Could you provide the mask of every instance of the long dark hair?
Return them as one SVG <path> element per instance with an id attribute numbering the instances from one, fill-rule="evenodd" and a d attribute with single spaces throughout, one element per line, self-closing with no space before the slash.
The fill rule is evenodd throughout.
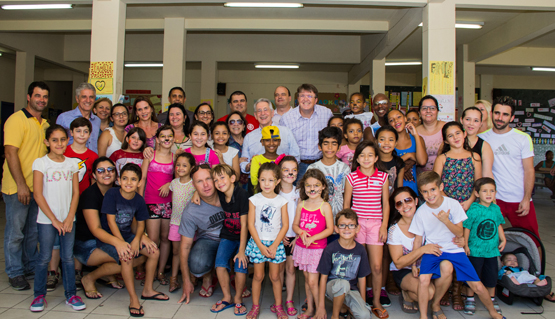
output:
<path id="1" fill-rule="evenodd" d="M 233 111 L 235 112 L 230 113 L 226 120 L 227 125 L 228 123 L 229 128 L 230 126 L 229 122 L 232 115 L 238 115 L 243 122 L 244 128 L 242 132 L 242 136 L 244 137 L 246 136 L 247 126 L 246 120 L 244 116 L 239 112 L 237 111 Z M 231 131 L 230 134 L 231 136 Z"/>
<path id="2" fill-rule="evenodd" d="M 445 124 L 442 129 L 442 136 L 444 141 L 442 150 L 441 150 L 440 154 L 444 154 L 449 151 L 451 150 L 451 149 L 450 145 L 446 142 L 447 140 L 447 130 L 451 127 L 455 126 L 459 128 L 463 133 L 465 132 L 463 127 L 461 123 L 454 121 Z M 468 139 L 466 136 L 464 139 L 463 145 L 463 149 L 464 149 L 470 152 L 473 159 L 476 160 L 474 157 L 475 152 L 472 151 L 472 149 L 469 144 Z"/>
<path id="3" fill-rule="evenodd" d="M 356 147 L 351 167 L 351 171 L 354 172 L 358 168 L 359 164 L 357 160 L 357 159 L 366 147 L 369 147 L 373 149 L 375 153 L 375 156 L 379 158 L 379 149 L 377 145 L 374 141 L 364 140 Z M 378 160 L 375 164 L 375 169 L 383 172 L 387 172 L 383 165 Z"/>
<path id="4" fill-rule="evenodd" d="M 165 125 L 171 125 L 170 123 L 169 114 L 171 109 L 173 108 L 177 108 L 181 110 L 183 114 L 184 117 L 183 130 L 184 135 L 187 136 L 187 132 L 188 132 L 191 121 L 187 115 L 186 111 L 183 105 L 178 103 L 174 103 L 168 107 L 168 116 L 166 120 Z"/>
<path id="5" fill-rule="evenodd" d="M 195 120 L 197 121 L 201 121 L 198 119 L 196 119 L 197 116 L 198 118 L 198 114 L 200 107 L 201 107 L 205 105 L 209 107 L 212 115 L 212 119 L 209 125 L 211 128 L 212 124 L 213 126 L 214 120 L 215 115 L 212 106 L 208 103 L 204 102 L 200 104 L 199 104 L 196 108 L 194 112 L 195 117 L 196 115 Z"/>
<path id="6" fill-rule="evenodd" d="M 418 201 L 418 197 L 415 191 L 413 190 L 409 187 L 404 186 L 398 188 L 394 190 L 390 196 L 389 200 L 390 202 L 390 209 L 391 211 L 388 223 L 388 228 L 397 223 L 402 217 L 402 216 L 399 211 L 395 208 L 395 200 L 394 200 L 396 196 L 404 192 L 406 192 L 410 194 L 410 196 L 415 200 L 413 201 Z M 418 204 L 415 206 L 418 207 Z"/>
<path id="7" fill-rule="evenodd" d="M 146 146 L 146 135 L 145 131 L 141 128 L 136 126 L 136 127 L 131 128 L 127 133 L 122 144 L 121 149 L 124 150 L 128 149 L 129 147 L 128 139 L 135 133 L 137 133 L 139 137 L 139 138 L 143 143 L 139 151 L 143 152 Z"/>
<path id="8" fill-rule="evenodd" d="M 154 107 L 152 103 L 149 98 L 142 96 L 140 96 L 135 99 L 133 106 L 131 114 L 131 118 L 129 119 L 129 123 L 132 124 L 137 123 L 139 122 L 139 118 L 137 114 L 137 104 L 142 101 L 147 102 L 151 110 L 151 115 L 150 119 L 154 122 L 158 122 L 158 120 L 156 116 Z"/>

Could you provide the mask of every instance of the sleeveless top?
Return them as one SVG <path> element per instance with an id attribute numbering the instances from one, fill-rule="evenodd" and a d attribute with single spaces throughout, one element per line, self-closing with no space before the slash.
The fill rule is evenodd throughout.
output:
<path id="1" fill-rule="evenodd" d="M 545 177 L 549 178 L 553 180 L 554 176 L 550 175 L 552 174 L 546 173 L 545 172 Z M 546 165 L 546 161 L 543 161 L 542 168 L 547 168 Z M 555 165 L 555 160 L 553 164 L 551 167 L 551 170 Z"/>
<path id="2" fill-rule="evenodd" d="M 145 204 L 160 204 L 167 203 L 172 201 L 172 192 L 169 192 L 166 197 L 160 197 L 158 189 L 162 186 L 172 181 L 173 177 L 173 153 L 171 163 L 160 163 L 155 161 L 155 154 L 154 152 L 153 160 L 150 162 L 147 174 L 147 178 L 145 190 Z"/>
<path id="3" fill-rule="evenodd" d="M 409 136 L 411 140 L 411 145 L 409 148 L 405 149 L 401 149 L 395 148 L 396 151 L 398 156 L 400 157 L 408 153 L 416 153 L 416 146 L 415 137 L 411 134 L 409 132 Z M 418 194 L 418 189 L 416 179 L 417 175 L 416 170 L 416 163 L 412 168 L 412 174 L 414 178 L 413 181 L 411 181 L 403 179 L 403 186 L 408 187 L 409 187 Z"/>
<path id="4" fill-rule="evenodd" d="M 305 201 L 303 201 L 302 204 L 301 214 L 299 226 L 302 230 L 313 236 L 322 232 L 326 229 L 326 220 L 324 215 L 321 211 L 321 207 L 324 202 L 315 210 L 309 210 L 305 208 Z M 327 237 L 316 241 L 310 245 L 308 249 L 322 249 L 326 247 L 327 243 Z M 306 248 L 302 240 L 298 240 L 296 245 L 302 248 Z"/>
<path id="5" fill-rule="evenodd" d="M 447 196 L 453 198 L 461 203 L 469 199 L 473 191 L 474 179 L 474 165 L 471 157 L 460 159 L 453 159 L 446 156 L 446 160 L 443 169 L 441 180 L 444 185 L 444 191 Z"/>
<path id="6" fill-rule="evenodd" d="M 107 148 L 106 153 L 106 157 L 110 157 L 112 153 L 120 149 L 121 149 L 122 142 L 118 139 L 113 128 L 111 127 L 110 127 L 105 130 L 109 131 L 112 137 L 112 142 Z"/>
<path id="7" fill-rule="evenodd" d="M 424 171 L 432 171 L 433 169 L 434 163 L 438 155 L 439 148 L 443 142 L 442 131 L 443 130 L 439 130 L 438 132 L 432 135 L 420 135 L 423 139 L 425 143 L 426 147 L 426 151 L 428 156 L 428 160 L 426 164 L 422 169 Z"/>
<path id="8" fill-rule="evenodd" d="M 475 145 L 471 148 L 472 152 L 474 152 L 481 156 L 482 158 L 482 148 L 484 140 L 482 138 L 478 137 L 478 139 Z"/>

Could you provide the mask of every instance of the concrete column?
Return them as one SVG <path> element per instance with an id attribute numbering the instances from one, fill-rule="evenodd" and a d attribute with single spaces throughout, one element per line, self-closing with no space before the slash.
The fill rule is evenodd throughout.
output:
<path id="1" fill-rule="evenodd" d="M 184 87 L 185 83 L 186 59 L 186 41 L 185 18 L 164 18 L 164 39 L 163 62 L 162 96 L 163 104 L 163 111 L 166 111 L 166 100 L 165 98 L 171 88 L 177 86 Z"/>
<path id="2" fill-rule="evenodd" d="M 481 87 L 480 94 L 480 100 L 486 100 L 490 102 L 492 102 L 493 96 L 492 98 L 493 84 L 493 75 L 483 74 L 481 75 L 480 76 Z"/>
<path id="3" fill-rule="evenodd" d="M 202 101 L 207 101 L 211 104 L 214 109 L 216 119 L 227 114 L 227 102 L 224 110 L 217 109 L 216 91 L 217 83 L 217 61 L 211 60 L 203 60 L 201 67 L 201 92 L 200 96 Z"/>
<path id="4" fill-rule="evenodd" d="M 371 94 L 372 96 L 378 93 L 385 93 L 385 58 L 380 60 L 373 60 L 372 64 L 372 68 L 370 73 L 370 77 Z"/>
<path id="5" fill-rule="evenodd" d="M 90 62 L 112 61 L 114 63 L 113 68 L 113 90 L 112 101 L 116 101 L 122 93 L 123 87 L 123 78 L 124 56 L 125 38 L 126 4 L 120 0 L 93 0 L 91 39 L 91 43 Z"/>
<path id="6" fill-rule="evenodd" d="M 21 110 L 27 106 L 27 100 L 26 98 L 28 86 L 34 81 L 35 55 L 25 52 L 18 51 L 16 54 L 15 83 L 14 106 L 14 111 Z"/>
<path id="7" fill-rule="evenodd" d="M 423 42 L 423 63 L 422 67 L 423 85 L 423 89 L 424 93 L 434 95 L 438 100 L 440 106 L 439 118 L 443 120 L 454 120 L 456 103 L 455 98 L 455 65 L 456 51 L 455 28 L 456 17 L 455 12 L 455 0 L 445 0 L 441 2 L 430 2 L 424 7 L 423 14 L 423 26 L 422 30 Z M 433 74 L 437 75 L 432 77 L 432 68 L 441 72 Z M 440 63 L 435 63 L 432 67 L 431 62 L 442 62 Z"/>
<path id="8" fill-rule="evenodd" d="M 462 110 L 474 105 L 475 101 L 475 62 L 468 62 L 468 44 L 462 44 L 457 50 L 457 77 L 458 99 L 461 100 L 462 105 L 462 109 L 458 110 L 460 116 Z"/>
<path id="9" fill-rule="evenodd" d="M 360 86 L 362 83 L 362 77 L 360 80 L 353 84 L 349 84 L 348 87 L 347 100 L 349 99 L 350 95 L 356 92 L 360 92 Z M 349 103 L 349 101 L 346 102 Z"/>

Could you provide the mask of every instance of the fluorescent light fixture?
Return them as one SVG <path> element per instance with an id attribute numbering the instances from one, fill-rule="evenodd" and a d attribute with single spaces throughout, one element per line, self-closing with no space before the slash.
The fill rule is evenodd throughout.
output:
<path id="1" fill-rule="evenodd" d="M 30 4 L 28 5 L 3 5 L 0 7 L 4 10 L 24 10 L 43 9 L 70 9 L 72 8 L 72 4 Z"/>
<path id="2" fill-rule="evenodd" d="M 255 68 L 274 68 L 293 69 L 298 69 L 300 65 L 296 64 L 255 64 Z"/>
<path id="3" fill-rule="evenodd" d="M 555 72 L 555 68 L 538 67 L 531 67 L 532 71 L 540 71 Z"/>
<path id="4" fill-rule="evenodd" d="M 399 61 L 397 62 L 387 62 L 386 61 L 385 66 L 400 66 L 417 65 L 422 65 L 422 62 L 418 61 L 407 61 L 405 62 Z"/>
<path id="5" fill-rule="evenodd" d="M 480 29 L 483 27 L 484 23 L 485 22 L 466 22 L 458 21 L 460 22 L 456 22 L 455 27 L 461 29 Z M 421 23 L 417 26 L 422 27 L 423 25 L 423 23 Z"/>
<path id="6" fill-rule="evenodd" d="M 0 51 L 0 56 L 2 56 L 2 53 Z"/>
<path id="7" fill-rule="evenodd" d="M 223 4 L 226 7 L 241 7 L 246 8 L 244 7 L 267 8 L 303 8 L 303 4 L 301 3 L 275 3 L 253 2 L 227 2 Z"/>
<path id="8" fill-rule="evenodd" d="M 124 66 L 127 67 L 163 67 L 163 63 L 125 63 Z"/>

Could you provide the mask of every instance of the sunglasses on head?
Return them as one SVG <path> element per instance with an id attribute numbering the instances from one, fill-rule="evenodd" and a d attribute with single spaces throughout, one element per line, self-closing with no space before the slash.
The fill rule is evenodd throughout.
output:
<path id="1" fill-rule="evenodd" d="M 112 167 L 102 168 L 97 168 L 96 171 L 98 174 L 102 174 L 106 172 L 109 173 L 111 173 L 115 172 L 116 168 L 115 166 L 110 166 Z"/>
<path id="2" fill-rule="evenodd" d="M 413 203 L 414 201 L 415 200 L 411 197 L 409 197 L 402 200 L 396 202 L 395 204 L 395 208 L 398 209 L 402 208 L 403 204 L 404 203 L 408 205 Z"/>

